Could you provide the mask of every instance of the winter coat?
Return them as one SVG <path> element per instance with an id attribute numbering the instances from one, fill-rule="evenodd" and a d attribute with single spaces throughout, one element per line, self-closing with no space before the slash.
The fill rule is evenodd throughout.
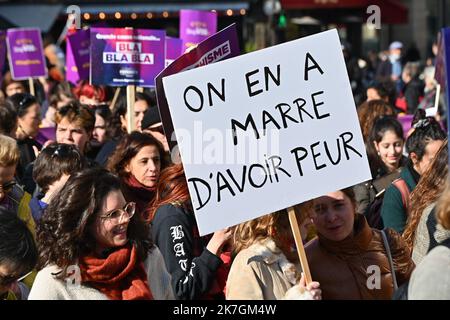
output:
<path id="1" fill-rule="evenodd" d="M 161 252 L 168 270 L 172 278 L 172 287 L 176 298 L 184 300 L 207 299 L 224 299 L 223 290 L 218 281 L 219 269 L 223 266 L 223 261 L 217 256 L 206 249 L 208 239 L 199 235 L 194 213 L 186 210 L 182 207 L 175 204 L 162 205 L 158 208 L 152 221 L 152 233 L 153 241 L 159 248 Z"/>
<path id="2" fill-rule="evenodd" d="M 341 241 L 332 241 L 320 235 L 305 246 L 306 253 L 308 258 L 312 279 L 319 282 L 322 290 L 322 299 L 326 300 L 343 299 L 391 299 L 394 289 L 390 265 L 382 237 L 381 231 L 370 228 L 364 216 L 356 214 L 353 234 Z M 410 258 L 410 251 L 401 237 L 393 230 L 387 228 L 386 232 L 393 260 L 398 286 L 407 281 L 415 265 Z"/>
<path id="3" fill-rule="evenodd" d="M 301 270 L 299 266 L 294 264 L 289 261 L 271 238 L 253 244 L 249 247 L 240 251 L 233 260 L 227 282 L 226 296 L 227 300 L 268 300 L 291 299 L 307 299 L 311 296 L 306 292 L 299 291 L 299 286 L 295 286 L 300 281 Z"/>
<path id="4" fill-rule="evenodd" d="M 407 217 L 407 212 L 404 206 L 401 193 L 395 185 L 391 184 L 386 190 L 383 201 L 381 212 L 381 216 L 385 227 L 394 229 L 396 231 L 401 234 L 403 232 L 406 225 Z M 410 164 L 402 169 L 400 176 L 406 183 L 406 184 L 411 194 L 418 182 L 418 178 L 415 177 Z"/>

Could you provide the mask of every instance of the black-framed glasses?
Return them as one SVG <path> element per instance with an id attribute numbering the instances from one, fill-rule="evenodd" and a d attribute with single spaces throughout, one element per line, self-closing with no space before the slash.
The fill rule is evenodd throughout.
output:
<path id="1" fill-rule="evenodd" d="M 134 202 L 129 202 L 121 209 L 115 209 L 108 212 L 102 215 L 101 216 L 102 219 L 108 220 L 114 223 L 114 224 L 118 224 L 122 223 L 123 219 L 124 215 L 125 216 L 129 219 L 130 219 L 134 216 L 136 209 L 136 203 Z"/>

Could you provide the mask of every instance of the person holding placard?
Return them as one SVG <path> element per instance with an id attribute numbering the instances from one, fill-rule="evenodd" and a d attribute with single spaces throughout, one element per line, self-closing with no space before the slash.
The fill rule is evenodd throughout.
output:
<path id="1" fill-rule="evenodd" d="M 355 199 L 352 187 L 342 190 L 332 192 L 312 200 L 313 206 L 312 218 L 318 233 L 318 237 L 307 244 L 305 248 L 311 272 L 312 278 L 320 283 L 323 300 L 346 299 L 391 299 L 396 288 L 406 282 L 414 268 L 414 264 L 411 258 L 411 251 L 401 237 L 391 229 L 381 231 L 370 228 L 364 216 L 355 212 Z"/>
<path id="2" fill-rule="evenodd" d="M 306 285 L 305 278 L 301 272 L 298 262 L 298 256 L 293 250 L 295 246 L 286 210 L 282 210 L 238 225 L 233 231 L 233 251 L 236 255 L 231 266 L 227 281 L 226 294 L 227 300 L 276 300 L 281 299 L 304 300 L 320 300 L 321 294 L 318 282 L 312 282 Z M 311 210 L 309 203 L 301 205 L 296 208 L 296 216 L 303 212 L 303 216 L 297 220 L 303 225 L 309 218 L 305 213 Z M 301 234 L 306 238 L 307 231 L 304 227 Z"/>
<path id="3" fill-rule="evenodd" d="M 118 175 L 121 180 L 121 189 L 127 201 L 132 201 L 136 203 L 138 213 L 142 215 L 146 219 L 149 214 L 149 205 L 153 202 L 155 195 L 156 187 L 160 177 L 161 170 L 165 168 L 167 164 L 164 157 L 164 151 L 162 145 L 153 136 L 135 131 L 123 138 L 110 158 L 107 167 L 110 171 Z"/>
<path id="4" fill-rule="evenodd" d="M 101 86 L 91 85 L 86 81 L 80 81 L 77 85 L 73 90 L 74 95 L 76 96 L 80 103 L 91 106 L 95 106 L 101 103 L 106 101 L 106 91 L 105 87 Z"/>
<path id="5" fill-rule="evenodd" d="M 223 261 L 227 256 L 223 254 L 225 244 L 231 237 L 231 230 L 228 228 L 217 231 L 210 237 L 200 237 L 189 194 L 182 164 L 178 164 L 169 167 L 161 173 L 160 181 L 157 187 L 156 198 L 151 211 L 150 219 L 152 227 L 152 234 L 153 240 L 160 250 L 164 258 L 168 270 L 172 278 L 172 287 L 176 298 L 183 300 L 208 299 L 224 299 L 223 291 L 228 273 L 227 267 Z"/>

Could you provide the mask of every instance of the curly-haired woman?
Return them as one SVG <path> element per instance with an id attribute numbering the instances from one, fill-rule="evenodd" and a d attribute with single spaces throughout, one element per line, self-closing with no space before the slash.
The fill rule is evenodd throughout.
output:
<path id="1" fill-rule="evenodd" d="M 141 222 L 138 215 L 134 215 L 135 203 L 126 203 L 120 188 L 120 180 L 106 170 L 94 168 L 74 174 L 60 191 L 59 196 L 52 199 L 43 216 L 37 232 L 39 258 L 37 267 L 39 271 L 28 299 L 101 300 L 110 299 L 114 300 L 169 299 L 174 297 L 170 288 L 170 277 L 167 272 L 160 252 L 151 242 L 146 224 Z"/>

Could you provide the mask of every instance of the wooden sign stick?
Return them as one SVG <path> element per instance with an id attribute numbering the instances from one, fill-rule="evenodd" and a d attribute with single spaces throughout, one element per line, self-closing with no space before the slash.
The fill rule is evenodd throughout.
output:
<path id="1" fill-rule="evenodd" d="M 120 93 L 121 87 L 117 87 L 115 91 L 114 96 L 110 105 L 109 108 L 111 111 L 112 112 L 114 108 Z"/>
<path id="2" fill-rule="evenodd" d="M 33 96 L 35 96 L 35 91 L 34 82 L 32 78 L 28 78 L 29 82 L 30 95 L 31 94 Z"/>
<path id="3" fill-rule="evenodd" d="M 135 94 L 135 85 L 127 85 L 126 90 L 127 88 L 127 125 L 128 133 L 130 133 L 135 129 L 134 126 L 135 119 L 134 114 Z"/>
<path id="4" fill-rule="evenodd" d="M 303 243 L 300 230 L 295 213 L 294 207 L 290 207 L 286 210 L 288 211 L 289 219 L 292 231 L 296 245 L 303 273 L 304 273 L 306 284 L 312 283 L 312 279 Z"/>

